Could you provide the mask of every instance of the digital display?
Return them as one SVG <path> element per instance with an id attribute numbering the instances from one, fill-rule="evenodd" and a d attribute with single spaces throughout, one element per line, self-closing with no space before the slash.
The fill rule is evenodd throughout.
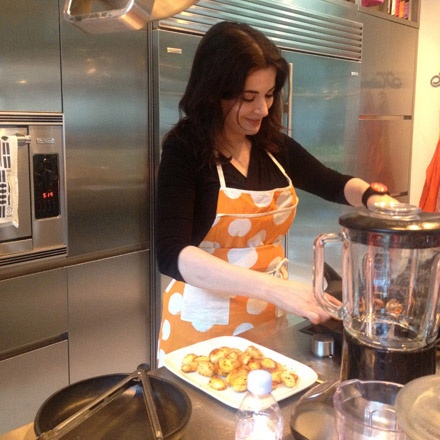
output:
<path id="1" fill-rule="evenodd" d="M 55 217 L 60 214 L 59 197 L 59 160 L 57 154 L 35 154 L 33 158 L 34 195 L 34 200 L 35 218 L 39 219 L 44 218 Z"/>

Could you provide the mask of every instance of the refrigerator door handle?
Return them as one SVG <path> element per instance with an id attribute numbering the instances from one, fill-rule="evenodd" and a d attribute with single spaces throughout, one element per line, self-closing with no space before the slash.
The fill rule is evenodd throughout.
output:
<path id="1" fill-rule="evenodd" d="M 292 136 L 293 119 L 292 117 L 293 83 L 293 63 L 288 63 L 289 69 L 287 97 L 286 101 L 284 103 L 284 107 L 283 111 L 287 118 L 287 122 L 286 126 L 288 135 Z M 289 244 L 288 233 L 284 237 L 283 244 L 286 258 L 288 258 L 289 252 Z"/>
<path id="2" fill-rule="evenodd" d="M 287 97 L 284 103 L 284 107 L 283 111 L 287 118 L 286 128 L 288 136 L 292 136 L 293 118 L 292 119 L 293 93 L 293 63 L 288 63 L 289 69 L 288 81 L 287 88 Z"/>

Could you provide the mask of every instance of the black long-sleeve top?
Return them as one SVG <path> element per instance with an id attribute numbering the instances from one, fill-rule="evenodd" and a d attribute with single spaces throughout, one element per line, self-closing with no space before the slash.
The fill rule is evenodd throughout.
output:
<path id="1" fill-rule="evenodd" d="M 157 182 L 157 213 L 155 229 L 156 254 L 159 271 L 178 280 L 183 280 L 177 265 L 178 255 L 183 248 L 189 245 L 198 246 L 205 237 L 215 218 L 218 194 L 220 185 L 216 167 L 208 164 L 201 166 L 201 161 L 194 149 L 175 137 L 168 137 L 163 147 Z M 352 176 L 342 174 L 325 166 L 292 138 L 284 136 L 279 152 L 273 155 L 291 178 L 293 186 L 333 202 L 347 204 L 344 194 L 344 186 Z M 247 178 L 242 175 L 230 162 L 222 166 L 227 186 L 249 190 L 266 190 L 286 186 L 288 181 L 264 150 L 252 147 Z"/>

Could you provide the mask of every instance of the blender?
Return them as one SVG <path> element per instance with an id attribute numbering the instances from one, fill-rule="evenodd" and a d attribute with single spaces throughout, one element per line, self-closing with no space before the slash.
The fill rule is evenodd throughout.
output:
<path id="1" fill-rule="evenodd" d="M 342 229 L 340 233 L 324 233 L 315 237 L 313 255 L 313 281 L 315 294 L 322 307 L 330 313 L 332 317 L 343 321 L 343 340 L 341 370 L 341 379 L 380 380 L 404 384 L 416 378 L 436 373 L 436 346 L 440 317 L 439 295 L 440 253 L 440 215 L 421 212 L 419 208 L 408 204 L 393 203 L 389 204 L 376 204 L 372 210 L 360 208 L 338 218 Z M 335 300 L 324 291 L 324 246 L 340 242 L 342 246 L 342 304 Z"/>

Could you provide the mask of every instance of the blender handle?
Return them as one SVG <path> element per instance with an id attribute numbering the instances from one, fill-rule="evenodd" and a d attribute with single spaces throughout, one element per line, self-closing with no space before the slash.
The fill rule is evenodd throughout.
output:
<path id="1" fill-rule="evenodd" d="M 316 299 L 322 308 L 328 312 L 334 319 L 342 320 L 343 316 L 343 312 L 342 305 L 337 305 L 328 299 L 323 288 L 324 276 L 324 264 L 325 260 L 324 255 L 324 247 L 329 243 L 340 242 L 344 241 L 342 235 L 338 233 L 323 233 L 316 237 L 313 244 L 313 288 Z"/>

